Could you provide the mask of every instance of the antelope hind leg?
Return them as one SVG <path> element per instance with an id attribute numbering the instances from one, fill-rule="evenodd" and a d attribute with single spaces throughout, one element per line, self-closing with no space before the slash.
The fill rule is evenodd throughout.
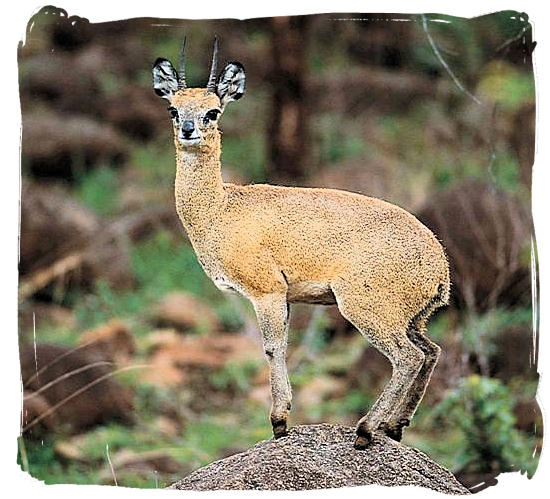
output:
<path id="1" fill-rule="evenodd" d="M 343 316 L 353 324 L 369 342 L 388 358 L 392 365 L 392 376 L 380 395 L 367 414 L 359 420 L 356 430 L 357 437 L 353 446 L 357 449 L 365 449 L 372 440 L 375 431 L 385 431 L 394 420 L 394 413 L 408 393 L 425 360 L 424 353 L 407 336 L 407 320 L 395 316 L 392 311 L 399 310 L 398 304 L 392 305 L 394 298 L 391 294 L 380 296 L 380 292 L 370 293 L 363 287 L 358 287 L 353 284 L 357 279 L 349 279 L 334 283 L 332 287 L 339 309 Z"/>
<path id="2" fill-rule="evenodd" d="M 373 343 L 380 351 L 386 355 L 392 364 L 393 371 L 391 378 L 370 410 L 357 424 L 357 437 L 354 445 L 355 449 L 365 449 L 372 439 L 373 432 L 378 430 L 387 433 L 393 430 L 392 424 L 395 408 L 400 406 L 402 400 L 408 392 L 424 362 L 424 354 L 403 335 L 398 334 L 394 336 L 384 338 L 384 342 Z"/>
<path id="3" fill-rule="evenodd" d="M 439 357 L 441 351 L 440 347 L 429 339 L 420 331 L 415 329 L 411 329 L 408 335 L 410 339 L 417 347 L 421 349 L 425 356 L 425 360 L 419 372 L 409 390 L 404 397 L 400 405 L 394 413 L 390 421 L 382 428 L 389 437 L 399 442 L 402 437 L 403 428 L 409 425 L 412 418 L 425 393 L 427 387 Z"/>

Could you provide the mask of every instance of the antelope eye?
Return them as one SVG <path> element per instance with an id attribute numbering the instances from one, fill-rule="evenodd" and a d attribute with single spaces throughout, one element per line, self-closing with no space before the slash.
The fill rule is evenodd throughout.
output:
<path id="1" fill-rule="evenodd" d="M 177 120 L 179 119 L 179 115 L 177 109 L 173 107 L 168 107 L 170 108 L 167 108 L 172 118 L 172 119 Z"/>
<path id="2" fill-rule="evenodd" d="M 208 121 L 215 121 L 218 117 L 221 111 L 218 109 L 211 109 L 213 110 L 209 110 L 205 115 L 205 122 Z"/>

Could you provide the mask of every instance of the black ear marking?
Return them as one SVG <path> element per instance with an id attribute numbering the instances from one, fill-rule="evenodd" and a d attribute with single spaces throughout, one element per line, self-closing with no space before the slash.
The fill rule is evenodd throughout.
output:
<path id="1" fill-rule="evenodd" d="M 216 87 L 216 93 L 220 99 L 223 107 L 229 102 L 240 99 L 244 95 L 245 89 L 245 73 L 243 65 L 237 61 L 233 61 L 228 63 L 218 76 Z"/>
<path id="2" fill-rule="evenodd" d="M 153 79 L 153 88 L 156 94 L 163 98 L 168 99 L 178 90 L 178 74 L 177 72 L 169 60 L 162 58 L 158 58 L 155 62 L 152 69 Z"/>

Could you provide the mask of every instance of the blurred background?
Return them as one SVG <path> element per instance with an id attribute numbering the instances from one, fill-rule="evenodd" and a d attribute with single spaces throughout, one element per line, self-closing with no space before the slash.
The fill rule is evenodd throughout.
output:
<path id="1" fill-rule="evenodd" d="M 531 54 L 534 47 L 527 15 L 510 10 L 468 20 L 444 15 L 338 14 L 283 18 L 198 21 L 139 19 L 94 24 L 54 7 L 45 7 L 29 20 L 25 41 L 18 49 L 20 91 L 23 127 L 19 303 L 19 337 L 24 399 L 18 461 L 23 469 L 46 483 L 115 484 L 146 488 L 166 486 L 202 465 L 237 452 L 270 437 L 268 372 L 251 306 L 242 299 L 221 294 L 203 273 L 176 215 L 173 194 L 175 165 L 171 123 L 165 105 L 151 89 L 151 66 L 158 56 L 176 61 L 184 34 L 188 37 L 187 78 L 189 86 L 204 86 L 209 72 L 213 34 L 221 36 L 221 64 L 238 59 L 247 69 L 247 94 L 229 106 L 221 122 L 225 181 L 334 187 L 380 197 L 408 209 L 436 233 L 446 247 L 452 268 L 452 303 L 431 321 L 428 334 L 444 349 L 422 405 L 403 440 L 452 470 L 474 492 L 494 483 L 494 477 L 505 471 L 535 472 L 542 441 L 542 420 L 537 401 L 537 298 L 536 257 L 530 209 L 530 192 L 535 130 L 535 90 Z M 391 373 L 389 363 L 346 322 L 335 307 L 302 306 L 292 306 L 288 360 L 294 397 L 291 425 L 324 422 L 353 425 L 367 411 Z"/>

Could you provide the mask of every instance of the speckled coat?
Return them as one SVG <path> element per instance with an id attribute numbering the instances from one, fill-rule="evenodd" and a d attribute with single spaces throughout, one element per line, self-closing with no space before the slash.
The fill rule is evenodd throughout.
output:
<path id="1" fill-rule="evenodd" d="M 175 190 L 177 212 L 188 234 L 202 267 L 220 289 L 237 291 L 251 300 L 257 314 L 267 357 L 271 367 L 272 405 L 271 418 L 275 436 L 285 435 L 292 397 L 285 364 L 288 323 L 288 303 L 299 302 L 326 304 L 336 303 L 340 311 L 376 347 L 387 356 L 393 366 L 393 377 L 367 415 L 358 422 L 356 448 L 365 448 L 372 439 L 373 432 L 382 431 L 399 441 L 403 428 L 407 426 L 423 395 L 439 354 L 439 348 L 425 336 L 426 320 L 436 308 L 448 302 L 450 285 L 448 264 L 443 248 L 434 235 L 413 216 L 401 208 L 381 200 L 349 192 L 330 189 L 286 187 L 269 185 L 238 185 L 223 183 L 221 173 L 221 133 L 216 124 L 204 118 L 210 108 L 221 112 L 230 98 L 222 91 L 213 92 L 205 89 L 175 89 L 167 98 L 179 117 L 173 122 L 177 163 Z M 181 122 L 193 123 L 193 130 L 200 138 L 190 146 L 188 140 L 182 139 Z"/>

